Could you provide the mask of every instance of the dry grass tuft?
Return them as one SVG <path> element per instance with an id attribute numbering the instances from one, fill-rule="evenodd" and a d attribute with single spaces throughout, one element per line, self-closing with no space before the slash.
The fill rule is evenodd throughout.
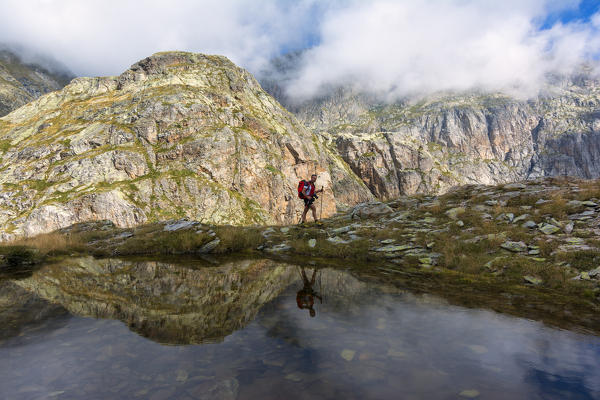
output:
<path id="1" fill-rule="evenodd" d="M 256 228 L 246 228 L 231 226 L 221 226 L 215 227 L 215 231 L 221 242 L 215 250 L 215 253 L 230 253 L 250 251 L 254 250 L 266 240 L 262 235 L 260 230 Z"/>
<path id="2" fill-rule="evenodd" d="M 33 237 L 19 239 L 7 244 L 9 245 L 31 247 L 37 249 L 42 255 L 52 255 L 68 253 L 74 249 L 82 247 L 84 243 L 78 235 L 67 235 L 56 232 L 52 232 L 50 233 L 41 234 Z"/>

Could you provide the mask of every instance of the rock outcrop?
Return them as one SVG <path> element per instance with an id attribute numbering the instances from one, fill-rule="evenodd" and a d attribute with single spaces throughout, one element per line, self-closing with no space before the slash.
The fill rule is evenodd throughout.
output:
<path id="1" fill-rule="evenodd" d="M 322 96 L 297 104 L 282 88 L 293 73 L 295 58 L 291 57 L 277 64 L 273 75 L 265 74 L 265 87 L 272 93 L 308 127 L 331 144 L 378 198 L 391 199 L 403 194 L 424 193 L 435 194 L 444 193 L 453 186 L 465 184 L 497 184 L 546 176 L 566 175 L 587 178 L 600 178 L 600 81 L 584 68 L 580 73 L 567 79 L 555 76 L 538 98 L 525 102 L 497 93 L 440 94 L 415 101 L 404 100 L 389 104 L 349 87 L 335 87 L 324 90 Z"/>
<path id="2" fill-rule="evenodd" d="M 0 49 L 0 117 L 1 117 L 46 93 L 60 89 L 66 85 L 73 77 L 67 72 L 53 72 L 49 70 L 41 65 L 33 63 L 26 63 L 15 53 L 6 49 Z"/>
<path id="3" fill-rule="evenodd" d="M 62 90 L 48 94 L 0 119 L 1 169 L 0 220 L 4 239 L 50 231 L 84 221 L 109 219 L 122 228 L 147 222 L 183 217 L 208 223 L 241 225 L 296 222 L 302 204 L 296 197 L 297 182 L 315 172 L 319 175 L 318 184 L 326 187 L 322 208 L 323 217 L 333 214 L 337 207 L 372 199 L 371 193 L 337 154 L 303 126 L 264 91 L 252 76 L 223 57 L 177 52 L 156 54 L 137 63 L 119 77 L 77 78 Z"/>

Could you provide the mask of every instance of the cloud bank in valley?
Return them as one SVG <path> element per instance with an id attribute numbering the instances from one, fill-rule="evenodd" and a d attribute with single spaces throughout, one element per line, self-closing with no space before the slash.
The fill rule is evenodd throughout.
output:
<path id="1" fill-rule="evenodd" d="M 577 0 L 401 0 L 264 1 L 248 0 L 175 0 L 167 4 L 161 1 L 73 0 L 3 0 L 3 12 L 0 16 L 0 40 L 50 54 L 78 75 L 112 75 L 120 73 L 136 61 L 158 51 L 181 50 L 224 55 L 255 73 L 265 67 L 270 59 L 290 50 L 307 48 L 298 60 L 298 67 L 287 88 L 291 96 L 300 99 L 317 95 L 325 86 L 351 83 L 360 89 L 386 95 L 390 98 L 446 90 L 499 90 L 526 96 L 536 93 L 548 72 L 570 72 L 584 61 L 600 55 L 600 12 L 583 21 L 573 20 L 567 23 L 548 23 L 549 17 L 578 6 Z"/>

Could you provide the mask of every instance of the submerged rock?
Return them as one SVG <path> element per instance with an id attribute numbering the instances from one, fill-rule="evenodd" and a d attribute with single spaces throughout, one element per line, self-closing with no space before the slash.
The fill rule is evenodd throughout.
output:
<path id="1" fill-rule="evenodd" d="M 347 361 L 351 361 L 353 360 L 356 353 L 356 350 L 344 349 L 340 354 L 341 357 Z"/>
<path id="2" fill-rule="evenodd" d="M 480 393 L 478 390 L 472 389 L 467 389 L 469 390 L 464 390 L 459 393 L 460 396 L 467 398 L 473 399 L 479 397 Z"/>

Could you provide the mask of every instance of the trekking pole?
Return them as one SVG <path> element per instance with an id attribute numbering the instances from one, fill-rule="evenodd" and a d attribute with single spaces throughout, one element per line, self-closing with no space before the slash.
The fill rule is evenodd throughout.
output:
<path id="1" fill-rule="evenodd" d="M 323 188 L 323 186 L 322 186 L 320 208 L 320 212 L 319 221 L 321 221 L 322 217 L 323 200 L 324 193 Z"/>

